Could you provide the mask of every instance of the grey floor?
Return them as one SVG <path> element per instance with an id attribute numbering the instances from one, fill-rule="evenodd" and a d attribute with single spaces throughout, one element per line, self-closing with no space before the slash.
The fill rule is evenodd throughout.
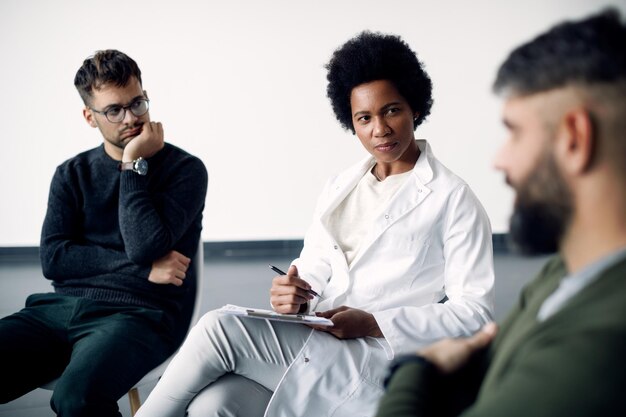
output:
<path id="1" fill-rule="evenodd" d="M 203 274 L 204 281 L 201 311 L 205 312 L 222 306 L 228 303 L 254 307 L 268 308 L 268 290 L 274 273 L 266 266 L 270 263 L 287 268 L 291 258 L 266 258 L 242 259 L 221 257 L 216 259 L 206 258 Z M 48 281 L 42 277 L 38 263 L 32 262 L 0 263 L 0 318 L 22 308 L 25 299 L 30 293 L 50 291 L 51 287 Z M 545 261 L 545 258 L 523 258 L 512 255 L 495 255 L 496 283 L 496 320 L 500 321 L 514 302 L 521 287 L 533 277 Z M 7 404 L 0 405 L 0 417 L 53 417 L 54 413 L 49 409 L 50 391 L 38 389 Z M 130 416 L 128 398 L 122 398 L 119 402 L 121 412 L 125 417 Z M 140 389 L 140 398 L 145 399 L 154 385 L 148 385 Z"/>

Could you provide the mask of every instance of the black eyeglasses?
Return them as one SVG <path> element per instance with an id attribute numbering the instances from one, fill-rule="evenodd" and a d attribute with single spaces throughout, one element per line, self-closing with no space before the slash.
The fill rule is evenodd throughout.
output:
<path id="1" fill-rule="evenodd" d="M 120 123 L 124 120 L 126 113 L 127 108 L 131 113 L 137 117 L 139 117 L 147 113 L 149 109 L 149 100 L 144 98 L 135 100 L 126 106 L 113 105 L 105 111 L 99 111 L 95 109 L 91 108 L 90 109 L 95 112 L 104 115 L 109 122 L 114 123 Z"/>

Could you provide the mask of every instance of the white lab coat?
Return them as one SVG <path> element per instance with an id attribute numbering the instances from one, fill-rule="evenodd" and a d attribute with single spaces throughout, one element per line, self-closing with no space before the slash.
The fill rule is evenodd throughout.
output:
<path id="1" fill-rule="evenodd" d="M 331 179 L 320 196 L 312 225 L 306 235 L 304 247 L 300 257 L 292 262 L 298 267 L 299 273 L 322 297 L 311 301 L 311 310 L 322 311 L 344 305 L 365 310 L 373 314 L 385 338 L 339 340 L 326 333 L 314 331 L 278 386 L 266 410 L 267 417 L 298 416 L 370 416 L 375 413 L 377 401 L 382 394 L 382 382 L 390 359 L 400 352 L 414 351 L 441 338 L 470 335 L 492 319 L 494 274 L 490 224 L 487 215 L 468 185 L 450 171 L 436 159 L 426 141 L 419 139 L 420 156 L 411 175 L 375 219 L 350 267 L 335 239 L 325 227 L 325 219 L 343 200 L 375 162 L 370 157 Z M 438 303 L 447 296 L 447 302 Z"/>

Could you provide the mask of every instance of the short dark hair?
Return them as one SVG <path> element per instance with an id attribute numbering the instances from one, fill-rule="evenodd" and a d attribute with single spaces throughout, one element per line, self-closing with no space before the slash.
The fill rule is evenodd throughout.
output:
<path id="1" fill-rule="evenodd" d="M 519 95 L 527 95 L 570 85 L 587 85 L 601 83 L 613 83 L 626 80 L 626 28 L 620 20 L 619 12 L 612 8 L 580 21 L 567 21 L 555 26 L 550 30 L 512 51 L 499 69 L 493 88 L 496 93 Z"/>
<path id="2" fill-rule="evenodd" d="M 420 113 L 414 122 L 414 129 L 423 122 L 429 114 L 433 102 L 432 95 L 432 82 L 415 53 L 399 36 L 364 31 L 345 43 L 334 52 L 329 62 L 326 66 L 328 83 L 327 92 L 337 119 L 344 128 L 355 132 L 352 120 L 350 97 L 353 88 L 364 83 L 379 80 L 388 80 L 395 86 L 404 99 L 406 99 L 413 112 Z"/>
<path id="3" fill-rule="evenodd" d="M 88 105 L 92 96 L 94 89 L 98 89 L 105 84 L 113 84 L 120 87 L 126 86 L 132 77 L 137 78 L 140 84 L 142 83 L 141 76 L 141 72 L 136 62 L 126 54 L 116 50 L 100 50 L 85 60 L 77 72 L 74 79 L 74 84 L 78 91 L 84 103 Z"/>

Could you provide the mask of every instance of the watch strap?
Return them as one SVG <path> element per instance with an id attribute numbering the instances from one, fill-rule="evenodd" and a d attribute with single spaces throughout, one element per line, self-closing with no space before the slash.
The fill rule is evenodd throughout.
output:
<path id="1" fill-rule="evenodd" d="M 118 166 L 118 169 L 121 171 L 130 170 L 134 170 L 135 161 L 130 161 L 132 162 L 120 162 Z"/>
<path id="2" fill-rule="evenodd" d="M 144 158 L 140 157 L 132 162 L 121 162 L 119 165 L 119 171 L 131 170 L 136 173 L 142 176 L 146 175 L 148 171 L 148 162 Z"/>

